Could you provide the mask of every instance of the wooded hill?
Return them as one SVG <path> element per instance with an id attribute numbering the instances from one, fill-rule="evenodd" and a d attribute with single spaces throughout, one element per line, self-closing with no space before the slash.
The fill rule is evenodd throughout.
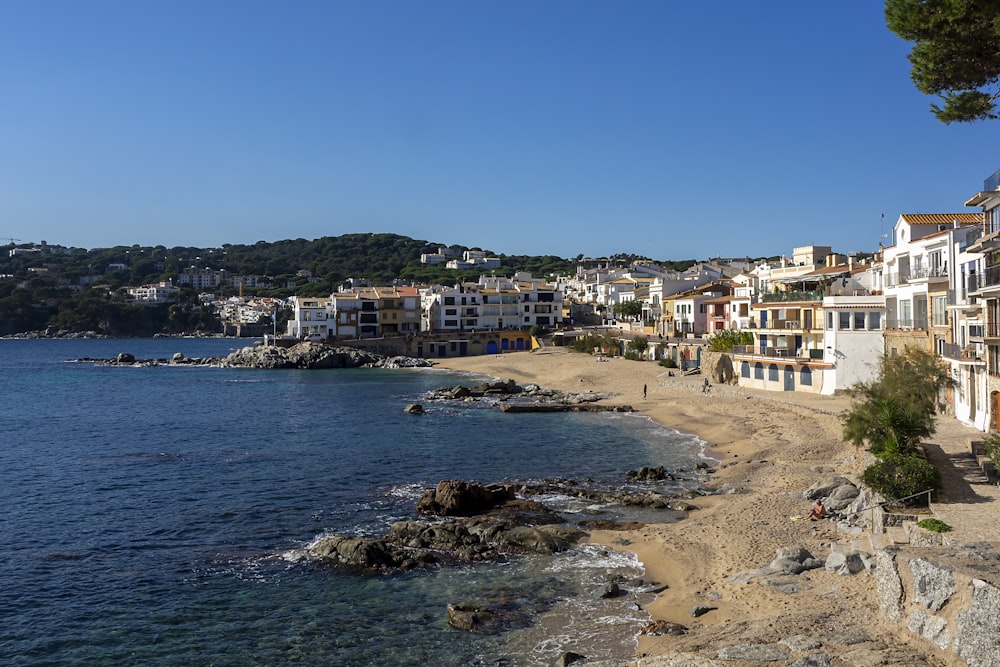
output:
<path id="1" fill-rule="evenodd" d="M 224 244 L 221 248 L 125 246 L 89 249 L 73 248 L 67 254 L 57 249 L 0 257 L 0 336 L 55 327 L 72 331 L 96 331 L 113 335 L 143 335 L 214 329 L 219 323 L 200 309 L 195 290 L 183 289 L 180 303 L 153 307 L 130 304 L 120 288 L 174 280 L 187 268 L 226 270 L 230 275 L 270 277 L 275 287 L 243 291 L 245 295 L 284 297 L 292 295 L 327 296 L 349 278 L 361 278 L 383 285 L 398 279 L 416 284 L 438 283 L 451 285 L 464 280 L 476 280 L 483 270 L 455 271 L 440 265 L 421 264 L 420 256 L 449 246 L 399 235 L 367 233 L 325 237 L 314 240 L 298 239 L 250 244 Z M 489 271 L 505 275 L 524 270 L 537 277 L 573 274 L 583 256 L 568 259 L 552 256 L 505 255 L 484 249 L 450 245 L 459 250 L 482 250 L 501 260 L 501 268 Z M 626 267 L 630 261 L 647 258 L 623 254 L 610 259 Z M 694 260 L 661 262 L 665 267 L 682 269 L 693 264 Z M 212 290 L 219 296 L 233 296 L 239 289 L 225 286 Z M 81 278 L 89 286 L 81 288 Z"/>

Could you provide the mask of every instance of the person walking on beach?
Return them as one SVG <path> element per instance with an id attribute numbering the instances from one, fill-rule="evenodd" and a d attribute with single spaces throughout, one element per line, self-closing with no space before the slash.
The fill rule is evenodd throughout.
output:
<path id="1" fill-rule="evenodd" d="M 707 394 L 709 390 L 710 386 L 709 378 L 705 377 L 702 388 L 702 392 L 703 394 Z"/>
<path id="2" fill-rule="evenodd" d="M 647 386 L 648 385 L 644 384 L 643 389 L 643 400 L 646 400 L 647 394 Z"/>

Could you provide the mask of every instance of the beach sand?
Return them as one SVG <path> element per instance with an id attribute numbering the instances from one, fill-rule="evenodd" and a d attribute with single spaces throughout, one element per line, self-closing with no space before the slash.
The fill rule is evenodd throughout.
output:
<path id="1" fill-rule="evenodd" d="M 834 543 L 871 552 L 867 535 L 851 538 L 837 533 L 834 522 L 791 520 L 808 512 L 812 504 L 802 492 L 824 476 L 861 474 L 863 453 L 841 439 L 840 413 L 851 405 L 847 398 L 747 390 L 731 385 L 711 387 L 706 395 L 701 392 L 704 376 L 672 377 L 658 364 L 614 358 L 600 363 L 594 356 L 545 347 L 540 351 L 436 360 L 439 367 L 539 385 L 568 392 L 612 393 L 605 403 L 631 406 L 664 425 L 696 434 L 710 445 L 710 454 L 720 462 L 710 487 L 736 488 L 738 492 L 704 496 L 690 502 L 698 507 L 678 523 L 648 525 L 631 531 L 594 531 L 591 541 L 637 553 L 649 578 L 669 586 L 647 609 L 655 620 L 674 621 L 690 628 L 687 635 L 640 636 L 637 658 L 639 666 L 701 664 L 695 660 L 714 659 L 721 648 L 750 643 L 775 643 L 800 634 L 818 640 L 824 652 L 843 660 L 832 664 L 863 664 L 849 657 L 863 651 L 899 654 L 899 661 L 870 664 L 952 665 L 954 657 L 914 642 L 908 635 L 879 621 L 873 575 L 840 576 L 820 568 L 791 578 L 804 590 L 789 594 L 758 582 L 732 583 L 733 575 L 771 563 L 779 547 L 802 546 L 824 560 Z M 690 612 L 698 604 L 716 608 L 695 619 Z M 744 661 L 725 660 L 724 664 L 736 667 Z M 857 643 L 859 631 L 871 641 Z"/>

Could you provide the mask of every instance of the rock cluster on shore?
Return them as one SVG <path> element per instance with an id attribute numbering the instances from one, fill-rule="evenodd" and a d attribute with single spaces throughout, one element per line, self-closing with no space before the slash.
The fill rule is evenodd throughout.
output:
<path id="1" fill-rule="evenodd" d="M 597 403 L 602 400 L 608 398 L 607 394 L 591 392 L 581 393 L 567 393 L 544 388 L 532 383 L 519 385 L 512 379 L 506 380 L 494 380 L 471 386 L 460 385 L 441 387 L 430 392 L 430 399 L 435 400 L 472 401 L 486 399 L 495 400 L 503 412 L 632 412 L 632 407 L 625 405 L 618 406 Z"/>
<path id="2" fill-rule="evenodd" d="M 564 551 L 586 535 L 583 531 L 567 526 L 561 516 L 537 502 L 516 498 L 513 487 L 498 485 L 485 486 L 458 480 L 445 480 L 424 494 L 416 505 L 417 512 L 434 517 L 458 517 L 429 521 L 407 520 L 394 523 L 383 538 L 363 538 L 339 535 L 322 536 L 307 546 L 307 552 L 331 563 L 368 570 L 404 569 L 439 564 L 504 560 L 508 555 L 529 553 L 550 554 Z"/>
<path id="3" fill-rule="evenodd" d="M 175 353 L 171 359 L 138 359 L 130 353 L 121 353 L 112 359 L 83 358 L 76 360 L 111 365 L 147 366 L 170 365 L 210 365 L 229 368 L 268 369 L 301 369 L 305 370 L 365 367 L 398 368 L 427 367 L 432 365 L 428 360 L 405 357 L 388 357 L 346 346 L 334 346 L 309 342 L 302 342 L 287 348 L 258 345 L 243 347 L 224 357 L 189 358 L 180 353 Z"/>

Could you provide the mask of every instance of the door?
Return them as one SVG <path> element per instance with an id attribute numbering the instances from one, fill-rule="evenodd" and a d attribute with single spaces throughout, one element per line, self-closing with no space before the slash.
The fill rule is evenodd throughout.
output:
<path id="1" fill-rule="evenodd" d="M 992 413 L 993 429 L 1000 429 L 1000 392 L 994 392 L 992 395 Z"/>
<path id="2" fill-rule="evenodd" d="M 975 424 L 977 409 L 976 380 L 976 376 L 975 372 L 970 370 L 968 377 L 968 386 L 967 391 L 969 398 L 969 419 L 971 423 Z"/>
<path id="3" fill-rule="evenodd" d="M 794 368 L 787 364 L 784 368 L 784 382 L 783 391 L 795 391 L 795 375 Z"/>

